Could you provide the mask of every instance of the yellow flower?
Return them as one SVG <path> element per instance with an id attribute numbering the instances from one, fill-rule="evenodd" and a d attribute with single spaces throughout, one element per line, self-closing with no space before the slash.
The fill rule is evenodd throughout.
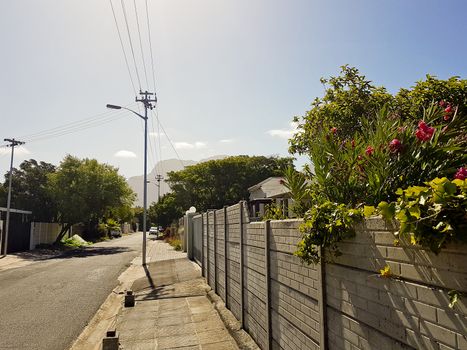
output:
<path id="1" fill-rule="evenodd" d="M 383 277 L 388 278 L 392 276 L 391 270 L 389 265 L 387 265 L 382 269 L 380 271 L 380 276 Z"/>

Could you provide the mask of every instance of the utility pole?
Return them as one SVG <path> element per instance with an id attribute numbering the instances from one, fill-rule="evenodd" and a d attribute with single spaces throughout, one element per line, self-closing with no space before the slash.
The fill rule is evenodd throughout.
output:
<path id="1" fill-rule="evenodd" d="M 161 187 L 160 183 L 162 179 L 163 180 L 164 179 L 162 175 L 158 174 L 157 174 L 155 178 L 157 182 L 156 186 L 158 187 L 158 194 L 156 203 L 158 203 L 160 199 L 160 185 Z"/>
<path id="2" fill-rule="evenodd" d="M 154 93 L 150 93 L 147 91 L 144 92 L 140 91 L 141 98 L 135 98 L 136 102 L 142 102 L 144 106 L 145 110 L 144 119 L 145 124 L 144 137 L 144 188 L 143 203 L 143 235 L 142 258 L 142 265 L 146 265 L 146 236 L 147 208 L 147 135 L 147 131 L 148 109 L 153 109 L 154 107 L 153 103 L 155 104 L 157 102 L 157 98 Z"/>
<path id="3" fill-rule="evenodd" d="M 6 147 L 11 147 L 11 158 L 9 176 L 9 184 L 7 200 L 7 208 L 5 228 L 4 243 L 4 254 L 2 255 L 7 255 L 8 243 L 9 223 L 10 219 L 11 197 L 12 172 L 13 165 L 14 151 L 14 147 L 20 145 L 24 144 L 26 142 L 17 141 L 19 140 L 11 139 L 4 139 L 4 141 L 11 143 Z M 0 249 L 1 247 L 1 239 L 0 241 Z"/>

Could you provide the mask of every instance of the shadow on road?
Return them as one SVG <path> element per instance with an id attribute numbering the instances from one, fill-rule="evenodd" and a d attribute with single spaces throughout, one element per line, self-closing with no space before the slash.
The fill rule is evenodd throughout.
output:
<path id="1" fill-rule="evenodd" d="M 84 248 L 75 249 L 64 251 L 56 249 L 39 249 L 34 251 L 28 252 L 22 252 L 13 254 L 25 260 L 34 261 L 40 261 L 57 259 L 83 258 L 101 255 L 111 255 L 123 253 L 132 251 L 133 250 L 126 247 L 82 247 Z"/>

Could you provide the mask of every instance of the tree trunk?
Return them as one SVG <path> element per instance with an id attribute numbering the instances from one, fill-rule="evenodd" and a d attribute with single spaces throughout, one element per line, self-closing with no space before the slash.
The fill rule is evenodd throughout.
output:
<path id="1" fill-rule="evenodd" d="M 62 226 L 62 228 L 55 241 L 55 245 L 56 244 L 60 243 L 63 238 L 65 234 L 70 228 L 73 225 L 71 224 L 66 224 Z"/>

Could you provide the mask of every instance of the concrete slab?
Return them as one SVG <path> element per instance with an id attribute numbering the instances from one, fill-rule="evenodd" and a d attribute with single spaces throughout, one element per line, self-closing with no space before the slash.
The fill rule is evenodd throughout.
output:
<path id="1" fill-rule="evenodd" d="M 151 255 L 150 261 L 145 268 L 133 269 L 135 277 L 130 288 L 134 292 L 136 303 L 133 308 L 121 308 L 117 311 L 115 327 L 119 331 L 121 348 L 126 350 L 131 349 L 139 350 L 152 349 L 164 350 L 168 349 L 187 350 L 224 350 L 239 349 L 207 295 L 210 289 L 201 275 L 199 267 L 187 259 L 185 253 L 175 252 L 168 244 L 158 241 L 148 243 L 148 250 Z"/>
<path id="2" fill-rule="evenodd" d="M 160 337 L 157 339 L 158 349 L 170 349 L 177 348 L 185 346 L 195 346 L 199 345 L 199 342 L 197 336 L 193 334 L 184 334 L 180 335 Z"/>

